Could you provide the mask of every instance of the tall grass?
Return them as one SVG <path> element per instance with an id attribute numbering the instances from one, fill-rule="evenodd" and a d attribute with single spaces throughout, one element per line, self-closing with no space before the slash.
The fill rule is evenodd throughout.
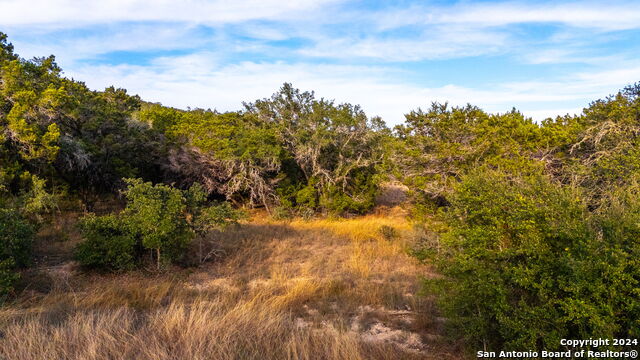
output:
<path id="1" fill-rule="evenodd" d="M 400 218 L 370 216 L 351 220 L 324 220 L 281 222 L 256 220 L 212 237 L 209 241 L 216 244 L 224 255 L 215 262 L 194 270 L 175 269 L 174 273 L 155 275 L 136 273 L 125 275 L 86 275 L 76 272 L 66 277 L 67 286 L 52 286 L 50 293 L 25 295 L 14 304 L 0 310 L 0 358 L 9 360 L 60 359 L 390 359 L 453 358 L 455 353 L 445 348 L 428 333 L 436 322 L 425 299 L 415 296 L 423 269 L 405 254 L 406 236 L 389 240 L 378 231 L 381 225 L 393 226 L 402 234 L 410 230 L 409 224 Z M 411 348 L 402 342 L 410 335 L 425 340 L 425 344 Z M 383 336 L 371 330 L 373 324 L 387 331 Z"/>

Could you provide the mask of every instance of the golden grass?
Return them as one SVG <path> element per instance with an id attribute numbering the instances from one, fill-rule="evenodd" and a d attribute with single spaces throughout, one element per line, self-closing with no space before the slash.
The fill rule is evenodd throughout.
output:
<path id="1" fill-rule="evenodd" d="M 354 219 L 277 222 L 262 217 L 212 237 L 210 241 L 220 247 L 225 256 L 198 269 L 179 269 L 167 274 L 87 275 L 72 270 L 65 278 L 66 286 L 52 286 L 50 293 L 23 295 L 16 303 L 0 309 L 0 358 L 10 360 L 55 359 L 361 359 L 397 359 L 458 358 L 455 349 L 447 349 L 437 335 L 437 320 L 428 301 L 415 295 L 419 288 L 419 278 L 426 270 L 406 254 L 411 225 L 400 216 L 366 216 Z M 379 230 L 382 225 L 393 226 L 400 235 L 395 239 L 385 239 Z"/>
<path id="2" fill-rule="evenodd" d="M 407 232 L 411 230 L 411 224 L 402 216 L 391 216 L 368 215 L 360 217 L 347 219 L 317 219 L 308 221 L 297 219 L 288 223 L 292 226 L 299 229 L 319 229 L 329 231 L 334 234 L 347 237 L 353 241 L 358 242 L 383 239 L 379 229 L 383 226 L 390 226 L 401 232 Z"/>

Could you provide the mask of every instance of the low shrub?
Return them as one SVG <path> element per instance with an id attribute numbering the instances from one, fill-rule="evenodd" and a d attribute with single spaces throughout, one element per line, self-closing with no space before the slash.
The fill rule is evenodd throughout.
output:
<path id="1" fill-rule="evenodd" d="M 80 228 L 85 241 L 79 244 L 76 250 L 76 257 L 79 262 L 87 267 L 104 269 L 112 271 L 129 270 L 135 267 L 141 248 L 138 246 L 136 237 L 124 223 L 119 216 L 115 215 L 98 216 L 90 215 L 80 221 Z"/>
<path id="2" fill-rule="evenodd" d="M 142 246 L 146 249 L 155 250 L 157 266 L 159 269 L 162 262 L 172 262 L 178 260 L 184 253 L 190 241 L 194 236 L 194 231 L 190 228 L 186 217 L 187 201 L 182 191 L 164 184 L 154 184 L 137 179 L 127 179 L 128 188 L 124 193 L 127 200 L 127 205 L 121 215 L 121 219 L 134 236 L 139 239 Z"/>
<path id="3" fill-rule="evenodd" d="M 10 209 L 0 208 L 0 296 L 10 293 L 13 289 L 14 282 L 18 279 L 18 275 L 15 270 L 28 265 L 30 261 L 32 244 L 35 233 L 35 228 L 23 217 L 17 211 Z"/>
<path id="4" fill-rule="evenodd" d="M 631 211 L 628 204 L 619 204 L 600 214 L 590 214 L 576 189 L 551 182 L 540 174 L 513 175 L 493 170 L 484 170 L 471 173 L 455 186 L 450 205 L 441 215 L 447 226 L 438 243 L 419 253 L 423 256 L 431 257 L 445 277 L 427 281 L 428 289 L 437 291 L 443 309 L 451 320 L 452 329 L 466 337 L 470 344 L 492 349 L 558 349 L 562 338 L 609 338 L 639 336 L 638 315 L 640 296 L 637 290 L 640 277 L 637 239 L 640 229 L 640 206 Z"/>
<path id="5" fill-rule="evenodd" d="M 197 236 L 203 237 L 209 231 L 223 228 L 229 224 L 237 222 L 241 214 L 226 203 L 207 206 L 206 195 L 200 186 L 196 185 L 185 191 L 161 184 L 156 185 L 136 179 L 127 179 L 128 188 L 124 192 L 128 204 L 121 213 L 102 216 L 89 215 L 81 220 L 81 228 L 85 241 L 79 244 L 76 250 L 76 257 L 81 264 L 85 266 L 111 271 L 129 270 L 142 264 L 144 250 L 152 250 L 158 269 L 162 264 L 182 262 L 192 239 Z"/>

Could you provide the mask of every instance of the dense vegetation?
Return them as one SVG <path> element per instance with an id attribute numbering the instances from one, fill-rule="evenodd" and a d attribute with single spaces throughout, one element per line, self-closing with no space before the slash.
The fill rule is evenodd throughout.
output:
<path id="1" fill-rule="evenodd" d="M 86 267 L 112 271 L 130 270 L 152 262 L 157 268 L 170 263 L 187 264 L 184 256 L 193 240 L 238 220 L 240 214 L 231 207 L 263 207 L 275 217 L 364 214 L 373 208 L 381 183 L 398 180 L 409 187 L 414 219 L 431 232 L 413 251 L 419 258 L 433 262 L 445 277 L 427 282 L 427 290 L 436 291 L 452 327 L 471 343 L 491 348 L 557 349 L 560 338 L 613 338 L 640 337 L 640 206 L 640 85 L 630 86 L 615 95 L 591 103 L 581 115 L 559 117 L 536 123 L 515 110 L 502 114 L 489 114 L 474 106 L 456 107 L 440 104 L 406 114 L 406 122 L 390 131 L 380 118 L 368 118 L 360 107 L 321 99 L 286 84 L 271 97 L 245 104 L 241 111 L 222 113 L 206 109 L 181 110 L 145 102 L 121 89 L 89 90 L 83 83 L 62 77 L 53 57 L 26 60 L 18 57 L 4 34 L 0 37 L 0 293 L 11 293 L 17 268 L 28 266 L 30 242 L 39 226 L 46 226 L 46 213 L 55 212 L 61 199 L 79 199 L 89 212 L 80 223 L 84 241 L 77 249 L 77 259 Z M 112 195 L 123 199 L 123 211 L 99 216 L 90 213 L 96 197 Z"/>
<path id="2" fill-rule="evenodd" d="M 127 179 L 128 188 L 123 193 L 128 202 L 122 213 L 99 216 L 89 215 L 84 218 L 80 225 L 86 241 L 80 244 L 77 250 L 77 257 L 82 265 L 110 270 L 125 270 L 140 266 L 144 249 L 153 250 L 158 270 L 163 262 L 175 262 L 184 257 L 189 243 L 196 235 L 202 236 L 206 231 L 224 227 L 237 221 L 241 215 L 227 204 L 204 206 L 206 195 L 201 186 L 197 184 L 184 191 L 162 184 L 153 185 L 149 182 L 143 182 L 138 179 Z"/>

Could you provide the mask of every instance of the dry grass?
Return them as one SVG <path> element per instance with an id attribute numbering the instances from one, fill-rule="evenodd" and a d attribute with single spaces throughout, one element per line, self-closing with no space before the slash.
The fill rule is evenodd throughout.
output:
<path id="1" fill-rule="evenodd" d="M 39 277 L 47 276 L 51 284 L 40 291 L 25 291 L 16 303 L 0 309 L 0 359 L 365 359 L 398 359 L 459 358 L 455 349 L 448 348 L 438 335 L 439 323 L 429 302 L 415 295 L 425 269 L 405 254 L 411 228 L 403 216 L 363 216 L 355 219 L 276 222 L 257 215 L 251 222 L 208 239 L 223 250 L 224 256 L 198 269 L 174 269 L 174 273 L 111 275 L 83 274 L 68 264 L 45 270 Z M 379 230 L 383 224 L 397 229 L 397 238 L 385 237 Z"/>

